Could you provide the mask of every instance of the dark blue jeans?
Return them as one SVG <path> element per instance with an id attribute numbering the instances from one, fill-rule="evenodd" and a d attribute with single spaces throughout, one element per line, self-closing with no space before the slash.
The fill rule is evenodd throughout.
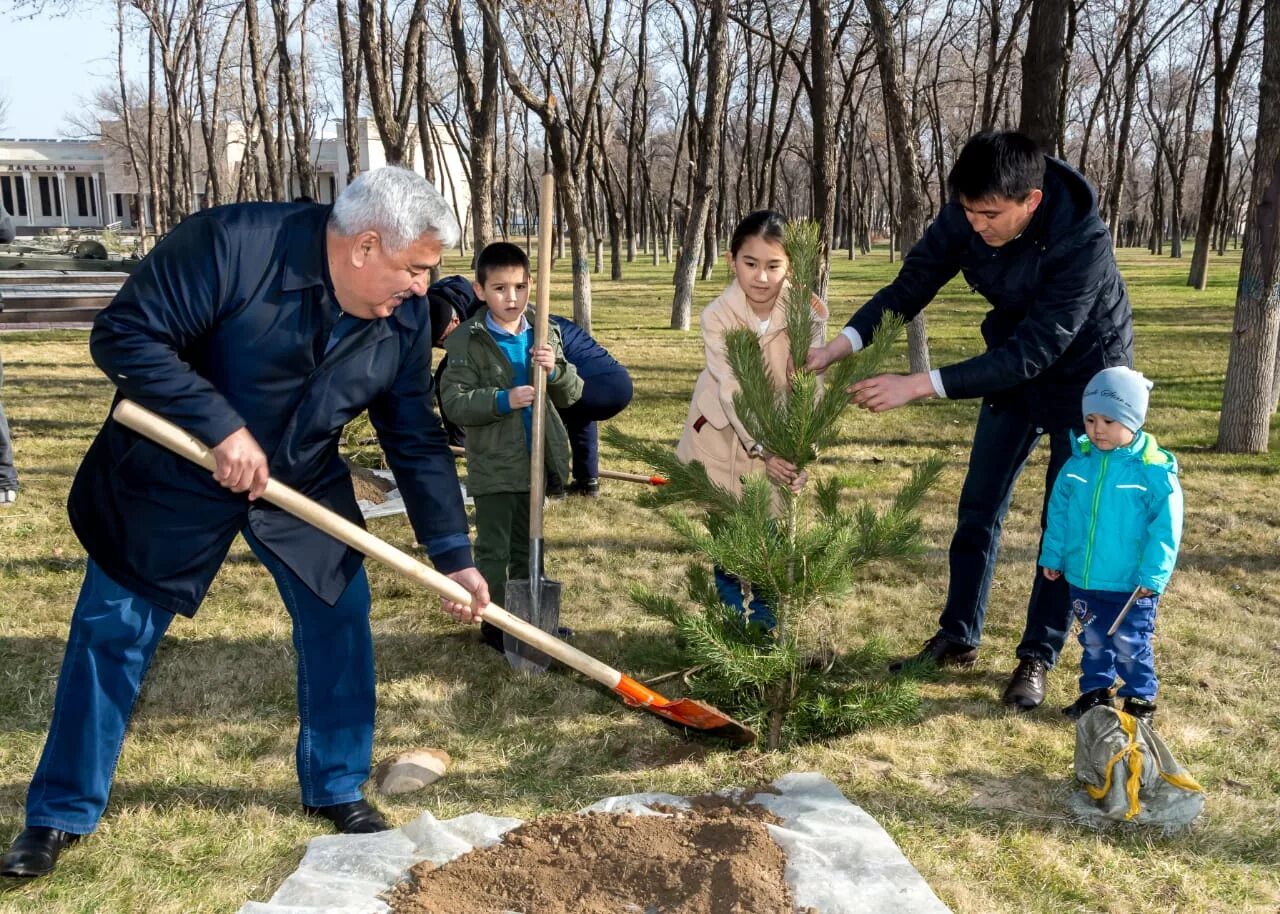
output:
<path id="1" fill-rule="evenodd" d="M 597 478 L 599 474 L 598 457 L 598 431 L 596 422 L 614 417 L 630 403 L 633 393 L 632 381 L 627 370 L 619 364 L 614 371 L 584 377 L 583 396 L 571 406 L 558 410 L 567 430 L 571 449 L 573 480 L 584 481 Z"/>
<path id="2" fill-rule="evenodd" d="M 1158 594 L 1137 599 L 1113 636 L 1106 635 L 1129 597 L 1129 593 L 1078 589 L 1071 587 L 1070 596 L 1073 603 L 1079 602 L 1093 617 L 1091 621 L 1083 625 L 1078 636 L 1082 651 L 1079 685 L 1081 694 L 1099 689 L 1110 688 L 1118 676 L 1124 681 L 1116 693 L 1121 698 L 1133 697 L 1149 702 L 1155 702 L 1158 689 L 1158 679 L 1155 672 L 1152 643 L 1159 598 Z"/>
<path id="3" fill-rule="evenodd" d="M 976 427 L 967 474 L 961 490 L 956 530 L 949 549 L 950 580 L 947 599 L 939 620 L 939 634 L 952 641 L 976 647 L 980 644 L 1001 539 L 1002 527 L 1017 480 L 1044 430 L 1012 409 L 996 408 L 984 401 Z M 1034 563 L 1029 571 L 1033 578 L 1024 633 L 1015 653 L 1019 659 L 1039 659 L 1051 667 L 1055 664 L 1070 628 L 1070 602 L 1066 580 L 1046 581 Z M 1044 530 L 1048 500 L 1059 471 L 1071 454 L 1071 441 L 1075 433 L 1068 429 L 1049 434 L 1050 451 L 1040 525 Z"/>
<path id="4" fill-rule="evenodd" d="M 745 602 L 746 595 L 741 579 L 729 573 L 719 566 L 714 566 L 714 577 L 717 591 L 723 603 L 736 610 L 746 623 L 758 625 L 769 631 L 773 630 L 777 625 L 775 610 L 768 600 L 760 593 L 753 589 L 749 604 Z"/>
<path id="5" fill-rule="evenodd" d="M 15 468 L 10 429 L 3 408 L 4 403 L 0 402 L 0 490 L 15 490 L 19 487 Z M 3 385 L 3 362 L 0 358 L 0 389 Z"/>
<path id="6" fill-rule="evenodd" d="M 114 582 L 90 558 L 75 610 L 56 692 L 52 719 L 42 755 L 28 791 L 25 824 L 87 834 L 94 831 L 105 809 L 128 722 L 149 664 L 173 616 Z M 373 651 L 369 620 L 370 592 L 363 567 L 334 607 L 329 607 L 245 530 L 247 541 L 272 574 L 293 623 L 293 641 L 297 654 L 297 693 L 300 721 L 296 758 L 303 803 L 318 806 L 355 801 L 361 797 L 360 787 L 369 775 L 375 704 Z"/>

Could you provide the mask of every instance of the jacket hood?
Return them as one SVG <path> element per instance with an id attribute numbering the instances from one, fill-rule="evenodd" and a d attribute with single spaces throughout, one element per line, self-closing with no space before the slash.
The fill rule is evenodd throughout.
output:
<path id="1" fill-rule="evenodd" d="M 1027 236 L 1040 242 L 1041 247 L 1046 247 L 1051 239 L 1075 238 L 1080 234 L 1077 230 L 1097 214 L 1097 200 L 1095 192 L 1083 175 L 1062 160 L 1046 156 L 1046 166 L 1043 192 L 1045 197 L 1027 229 Z"/>
<path id="2" fill-rule="evenodd" d="M 1109 452 L 1103 452 L 1094 447 L 1086 434 L 1082 434 L 1072 441 L 1072 451 L 1077 456 L 1087 457 L 1105 453 L 1118 456 L 1139 458 L 1147 466 L 1163 468 L 1174 475 L 1178 475 L 1179 469 L 1175 455 L 1159 446 L 1156 437 L 1144 431 L 1139 431 L 1132 442 L 1124 447 L 1116 448 Z"/>

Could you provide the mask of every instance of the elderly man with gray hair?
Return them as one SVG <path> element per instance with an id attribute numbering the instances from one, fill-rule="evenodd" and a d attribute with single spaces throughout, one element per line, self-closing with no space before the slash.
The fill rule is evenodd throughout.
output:
<path id="1" fill-rule="evenodd" d="M 214 208 L 190 216 L 161 242 L 96 319 L 89 343 L 94 360 L 124 396 L 174 422 L 212 449 L 217 465 L 212 475 L 108 419 L 84 457 L 67 501 L 72 525 L 89 557 L 74 613 L 44 750 L 27 794 L 26 825 L 0 863 L 0 876 L 29 877 L 51 873 L 63 848 L 95 829 L 107 803 L 121 742 L 149 663 L 173 617 L 194 615 L 236 536 L 241 535 L 274 578 L 293 625 L 300 724 L 296 758 L 303 810 L 350 834 L 388 828 L 360 790 L 369 773 L 376 705 L 369 585 L 359 553 L 257 498 L 273 476 L 356 523 L 362 520 L 338 445 L 343 426 L 367 409 L 400 487 L 415 534 L 434 564 L 473 594 L 472 608 L 450 603 L 442 607 L 461 622 L 477 621 L 488 600 L 487 586 L 474 567 L 454 463 L 431 396 L 431 328 L 424 296 L 431 269 L 460 234 L 459 224 L 439 193 L 411 170 L 383 168 L 359 176 L 332 205 L 253 203 Z"/>

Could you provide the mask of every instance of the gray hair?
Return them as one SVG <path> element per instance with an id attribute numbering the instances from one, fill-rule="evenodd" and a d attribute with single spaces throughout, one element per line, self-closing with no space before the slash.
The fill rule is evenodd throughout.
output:
<path id="1" fill-rule="evenodd" d="M 398 166 L 386 166 L 362 173 L 341 192 L 334 204 L 328 226 L 343 237 L 351 237 L 366 231 L 377 231 L 388 251 L 402 251 L 425 234 L 433 234 L 446 249 L 459 241 L 461 229 L 452 209 L 438 190 L 414 171 Z"/>

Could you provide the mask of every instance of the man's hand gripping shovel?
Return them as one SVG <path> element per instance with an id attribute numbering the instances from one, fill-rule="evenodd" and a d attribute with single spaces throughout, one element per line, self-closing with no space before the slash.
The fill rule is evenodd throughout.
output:
<path id="1" fill-rule="evenodd" d="M 493 603 L 484 609 L 483 618 L 508 633 L 525 641 L 553 658 L 613 690 L 629 705 L 642 707 L 672 723 L 720 737 L 744 746 L 756 742 L 756 733 L 710 705 L 690 699 L 669 700 L 640 683 L 553 636 L 518 619 Z M 286 485 L 271 478 L 261 497 L 372 559 L 377 560 L 450 601 L 470 605 L 471 595 L 459 584 Z M 181 456 L 213 472 L 216 463 L 209 449 L 178 427 L 159 416 L 125 399 L 113 411 L 114 420 Z"/>

